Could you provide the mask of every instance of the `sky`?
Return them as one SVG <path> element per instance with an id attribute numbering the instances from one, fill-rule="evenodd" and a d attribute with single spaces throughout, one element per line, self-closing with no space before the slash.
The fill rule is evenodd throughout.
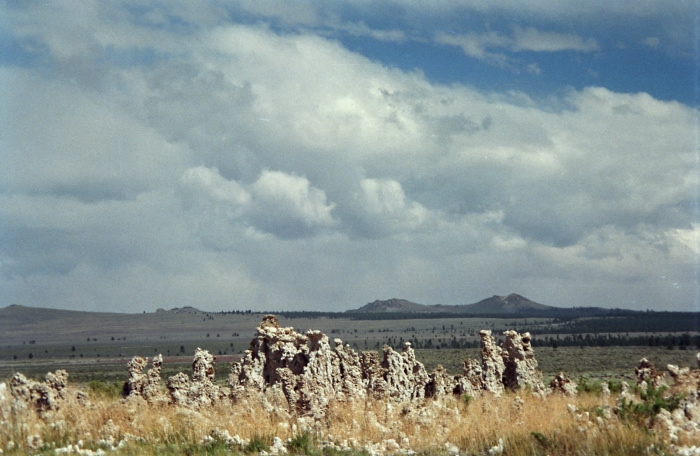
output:
<path id="1" fill-rule="evenodd" d="M 469 304 L 494 295 L 517 293 L 544 304 L 563 307 L 592 306 L 646 310 L 700 311 L 697 258 L 700 251 L 699 185 L 699 74 L 700 0 L 569 0 L 311 1 L 68 0 L 44 1 L 0 2 L 0 304 L 135 313 L 190 305 L 205 310 L 294 310 L 345 311 L 378 299 L 401 298 L 424 304 Z"/>

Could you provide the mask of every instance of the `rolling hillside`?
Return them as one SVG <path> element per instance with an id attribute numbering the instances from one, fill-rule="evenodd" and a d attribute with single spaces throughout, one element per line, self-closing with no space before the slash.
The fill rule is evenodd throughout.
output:
<path id="1" fill-rule="evenodd" d="M 425 305 L 402 299 L 393 298 L 388 300 L 377 300 L 355 310 L 348 311 L 348 313 L 439 313 L 462 314 L 506 314 L 549 311 L 555 311 L 561 308 L 544 305 L 530 300 L 518 294 L 511 294 L 507 296 L 493 296 L 472 304 L 462 305 Z"/>

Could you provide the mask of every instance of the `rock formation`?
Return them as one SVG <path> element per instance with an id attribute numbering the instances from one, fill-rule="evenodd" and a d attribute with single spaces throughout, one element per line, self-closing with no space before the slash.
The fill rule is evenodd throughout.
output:
<path id="1" fill-rule="evenodd" d="M 430 398 L 437 398 L 446 397 L 462 391 L 458 389 L 458 384 L 455 377 L 449 375 L 442 365 L 438 365 L 433 373 L 429 374 L 429 380 L 425 388 L 425 397 Z"/>
<path id="2" fill-rule="evenodd" d="M 335 339 L 332 349 L 327 336 L 319 331 L 310 330 L 304 335 L 297 332 L 292 328 L 282 328 L 274 315 L 269 315 L 264 317 L 250 346 L 240 363 L 233 363 L 229 377 L 229 385 L 232 397 L 236 399 L 247 396 L 253 391 L 262 392 L 274 388 L 280 388 L 292 409 L 303 414 L 317 416 L 324 413 L 330 399 L 341 400 L 363 398 L 366 394 L 366 388 L 360 356 L 349 347 L 344 345 L 340 339 Z"/>
<path id="3" fill-rule="evenodd" d="M 663 372 L 658 372 L 647 358 L 642 358 L 639 362 L 638 367 L 635 368 L 635 374 L 637 378 L 637 384 L 641 389 L 646 390 L 649 385 L 654 388 L 658 388 L 663 382 Z"/>
<path id="4" fill-rule="evenodd" d="M 170 394 L 171 401 L 175 404 L 193 408 L 197 408 L 214 404 L 221 398 L 220 390 L 218 386 L 213 383 L 215 373 L 214 366 L 215 358 L 207 351 L 197 347 L 195 353 L 192 368 L 193 372 L 191 381 L 187 375 L 183 373 L 179 373 L 169 378 L 166 386 Z"/>
<path id="5" fill-rule="evenodd" d="M 497 345 L 490 330 L 481 330 L 479 334 L 481 338 L 481 355 L 482 359 L 481 363 L 482 371 L 482 386 L 483 390 L 493 393 L 498 396 L 504 391 L 503 378 L 505 367 L 501 348 Z"/>
<path id="6" fill-rule="evenodd" d="M 274 315 L 268 315 L 263 318 L 251 343 L 240 362 L 231 365 L 227 388 L 220 388 L 214 384 L 214 358 L 208 351 L 197 348 L 194 358 L 192 379 L 182 372 L 169 378 L 166 386 L 173 404 L 194 408 L 210 405 L 225 397 L 234 401 L 268 397 L 286 400 L 290 412 L 317 418 L 324 415 L 330 401 L 362 400 L 366 398 L 403 402 L 460 395 L 476 396 L 486 392 L 499 395 L 506 389 L 515 390 L 527 386 L 537 393 L 545 392 L 532 347 L 529 333 L 519 334 L 514 331 L 506 331 L 504 344 L 498 346 L 490 330 L 481 330 L 481 360 L 465 360 L 463 375 L 451 376 L 440 366 L 430 375 L 416 357 L 410 343 L 406 342 L 400 352 L 384 345 L 381 358 L 377 352 L 356 352 L 339 339 L 334 339 L 332 347 L 327 336 L 319 331 L 309 330 L 304 335 L 290 327 L 282 328 Z M 124 388 L 126 397 L 142 397 L 149 402 L 164 401 L 160 385 L 161 355 L 154 358 L 152 369 L 144 373 L 148 358 L 134 357 L 128 364 L 129 378 Z M 564 376 L 558 376 L 551 385 L 554 390 L 573 394 L 576 390 Z"/>
<path id="7" fill-rule="evenodd" d="M 545 390 L 541 374 L 537 369 L 538 364 L 531 346 L 531 337 L 529 333 L 518 334 L 516 331 L 509 330 L 504 332 L 506 338 L 503 344 L 502 351 L 502 355 L 505 367 L 503 378 L 503 382 L 505 387 L 513 391 L 523 387 L 530 387 L 534 393 L 543 393 Z"/>
<path id="8" fill-rule="evenodd" d="M 129 374 L 129 378 L 125 384 L 123 390 L 123 394 L 128 398 L 141 397 L 151 403 L 166 400 L 161 389 L 161 371 L 163 360 L 161 354 L 153 358 L 152 367 L 148 372 L 144 372 L 146 366 L 148 362 L 148 358 L 136 356 L 131 359 L 127 364 L 127 369 Z"/>
<path id="9" fill-rule="evenodd" d="M 49 372 L 46 376 L 45 382 L 40 382 L 28 379 L 24 375 L 20 373 L 15 374 L 9 383 L 11 395 L 16 401 L 32 408 L 39 414 L 44 414 L 53 411 L 58 410 L 66 398 L 66 392 L 68 373 L 64 370 L 58 370 L 54 373 Z"/>
<path id="10" fill-rule="evenodd" d="M 464 361 L 463 374 L 461 377 L 457 377 L 456 380 L 457 385 L 456 388 L 455 393 L 460 394 L 466 394 L 470 396 L 474 396 L 480 394 L 483 390 L 483 373 L 482 364 L 480 361 L 473 359 L 468 359 Z"/>
<path id="11" fill-rule="evenodd" d="M 485 391 L 499 395 L 507 388 L 514 390 L 526 386 L 537 392 L 545 391 L 530 342 L 530 335 L 508 331 L 502 348 L 497 345 L 490 330 L 480 331 L 482 340 L 481 361 L 473 360 L 466 361 L 463 376 L 450 376 L 441 368 L 429 375 L 422 363 L 417 360 L 410 343 L 406 342 L 400 353 L 388 346 L 384 346 L 381 360 L 377 352 L 357 353 L 339 339 L 335 339 L 331 347 L 327 336 L 318 331 L 310 330 L 304 335 L 291 328 L 282 328 L 274 315 L 266 315 L 258 327 L 256 335 L 241 361 L 232 365 L 229 380 L 230 396 L 235 400 L 245 398 L 252 394 L 275 390 L 283 393 L 292 411 L 311 416 L 322 416 L 330 400 L 349 400 L 370 398 L 408 401 L 465 394 L 473 396 Z"/>
<path id="12" fill-rule="evenodd" d="M 423 364 L 415 358 L 415 353 L 411 346 L 410 342 L 405 342 L 402 352 L 396 352 L 390 347 L 385 345 L 383 349 L 384 358 L 382 362 L 382 366 L 385 370 L 385 378 L 387 385 L 387 393 L 390 398 L 400 400 L 404 400 L 421 399 L 425 397 L 425 389 L 429 379 L 428 375 Z"/>
<path id="13" fill-rule="evenodd" d="M 668 365 L 667 370 L 671 380 L 668 388 L 663 391 L 664 396 L 679 398 L 678 407 L 673 410 L 661 409 L 654 419 L 654 426 L 667 434 L 672 442 L 676 442 L 682 437 L 692 440 L 700 439 L 700 369 L 691 370 L 687 367 L 681 368 L 675 365 Z"/>
<path id="14" fill-rule="evenodd" d="M 553 393 L 558 393 L 563 394 L 567 396 L 575 396 L 577 393 L 577 384 L 562 372 L 560 372 L 554 377 L 550 383 L 550 388 Z"/>

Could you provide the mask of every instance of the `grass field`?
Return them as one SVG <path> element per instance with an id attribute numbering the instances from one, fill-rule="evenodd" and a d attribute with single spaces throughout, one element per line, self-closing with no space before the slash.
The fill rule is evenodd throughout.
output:
<path id="1" fill-rule="evenodd" d="M 216 384 L 225 385 L 230 365 L 248 346 L 261 315 L 213 314 L 185 311 L 126 316 L 108 314 L 98 321 L 77 318 L 58 312 L 51 318 L 37 318 L 36 314 L 0 327 L 0 381 L 9 379 L 16 371 L 39 380 L 49 371 L 67 369 L 70 387 L 88 392 L 91 402 L 90 408 L 64 407 L 48 419 L 41 419 L 28 410 L 0 419 L 0 449 L 6 454 L 58 454 L 70 451 L 107 450 L 108 454 L 153 455 L 257 454 L 268 450 L 277 436 L 291 454 L 322 455 L 416 454 L 421 455 L 483 454 L 532 455 L 626 455 L 673 454 L 667 439 L 648 430 L 648 417 L 626 418 L 610 413 L 615 401 L 586 390 L 576 398 L 553 396 L 541 400 L 524 392 L 495 397 L 457 398 L 397 407 L 378 401 L 362 401 L 350 404 L 331 402 L 326 418 L 313 423 L 286 413 L 283 402 L 270 409 L 256 403 L 236 404 L 224 403 L 203 411 L 182 410 L 172 406 L 136 405 L 121 401 L 119 393 L 128 376 L 125 363 L 133 356 L 164 355 L 163 380 L 180 371 L 190 374 L 193 351 L 199 346 L 217 355 Z M 402 340 L 421 339 L 478 338 L 478 329 L 492 329 L 495 334 L 514 327 L 521 331 L 549 324 L 550 320 L 475 319 L 364 321 L 334 318 L 281 319 L 281 324 L 303 331 L 313 328 L 351 344 L 357 350 L 378 350 L 386 341 L 398 346 Z M 546 379 L 561 371 L 589 385 L 604 380 L 634 380 L 634 369 L 642 357 L 650 358 L 661 371 L 668 364 L 695 367 L 695 346 L 685 350 L 642 346 L 618 347 L 559 347 L 535 347 L 536 358 Z M 440 349 L 416 349 L 416 355 L 430 373 L 439 363 L 453 374 L 461 373 L 464 359 L 479 358 L 479 349 Z M 684 439 L 679 444 L 700 445 L 700 440 Z M 224 435 L 239 435 L 241 440 L 227 440 Z M 572 414 L 572 406 L 583 412 Z"/>
<path id="2" fill-rule="evenodd" d="M 254 401 L 237 404 L 225 403 L 198 410 L 120 400 L 115 389 L 90 386 L 90 406 L 68 403 L 56 412 L 40 418 L 30 410 L 17 410 L 0 422 L 0 447 L 7 455 L 43 454 L 48 455 L 96 451 L 119 455 L 188 455 L 259 454 L 269 451 L 275 437 L 293 454 L 318 456 L 388 454 L 447 455 L 507 455 L 511 456 L 558 455 L 627 455 L 672 454 L 668 441 L 661 433 L 649 432 L 644 416 L 620 416 L 612 412 L 616 399 L 586 392 L 574 398 L 557 395 L 540 398 L 523 391 L 516 395 L 510 392 L 499 398 L 488 395 L 475 398 L 451 398 L 440 401 L 430 400 L 412 404 L 396 404 L 380 401 L 331 402 L 325 417 L 315 421 L 288 414 L 283 402 L 267 408 Z M 690 445 L 700 444 L 698 439 L 683 437 L 677 444 Z"/>

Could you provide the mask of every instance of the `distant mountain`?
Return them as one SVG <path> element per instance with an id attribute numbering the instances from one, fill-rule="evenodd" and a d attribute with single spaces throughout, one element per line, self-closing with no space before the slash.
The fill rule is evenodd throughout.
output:
<path id="1" fill-rule="evenodd" d="M 414 313 L 431 312 L 431 306 L 420 304 L 402 299 L 393 298 L 386 300 L 376 300 L 373 302 L 367 304 L 358 309 L 347 311 L 351 312 L 388 313 L 398 312 L 409 313 Z"/>
<path id="2" fill-rule="evenodd" d="M 501 296 L 495 295 L 472 304 L 460 306 L 465 313 L 518 313 L 530 311 L 551 311 L 559 308 L 538 303 L 517 294 L 510 294 L 507 296 Z"/>
<path id="3" fill-rule="evenodd" d="M 180 308 L 176 307 L 168 310 L 162 308 L 158 308 L 155 313 L 164 313 L 185 314 L 195 314 L 206 313 L 194 307 L 187 306 Z"/>
<path id="4" fill-rule="evenodd" d="M 367 304 L 358 309 L 346 311 L 350 313 L 439 313 L 462 314 L 513 314 L 547 312 L 566 311 L 570 310 L 541 304 L 517 294 L 511 294 L 507 296 L 493 296 L 472 304 L 460 305 L 428 305 L 420 304 L 403 299 L 394 298 L 387 300 L 377 300 Z"/>

